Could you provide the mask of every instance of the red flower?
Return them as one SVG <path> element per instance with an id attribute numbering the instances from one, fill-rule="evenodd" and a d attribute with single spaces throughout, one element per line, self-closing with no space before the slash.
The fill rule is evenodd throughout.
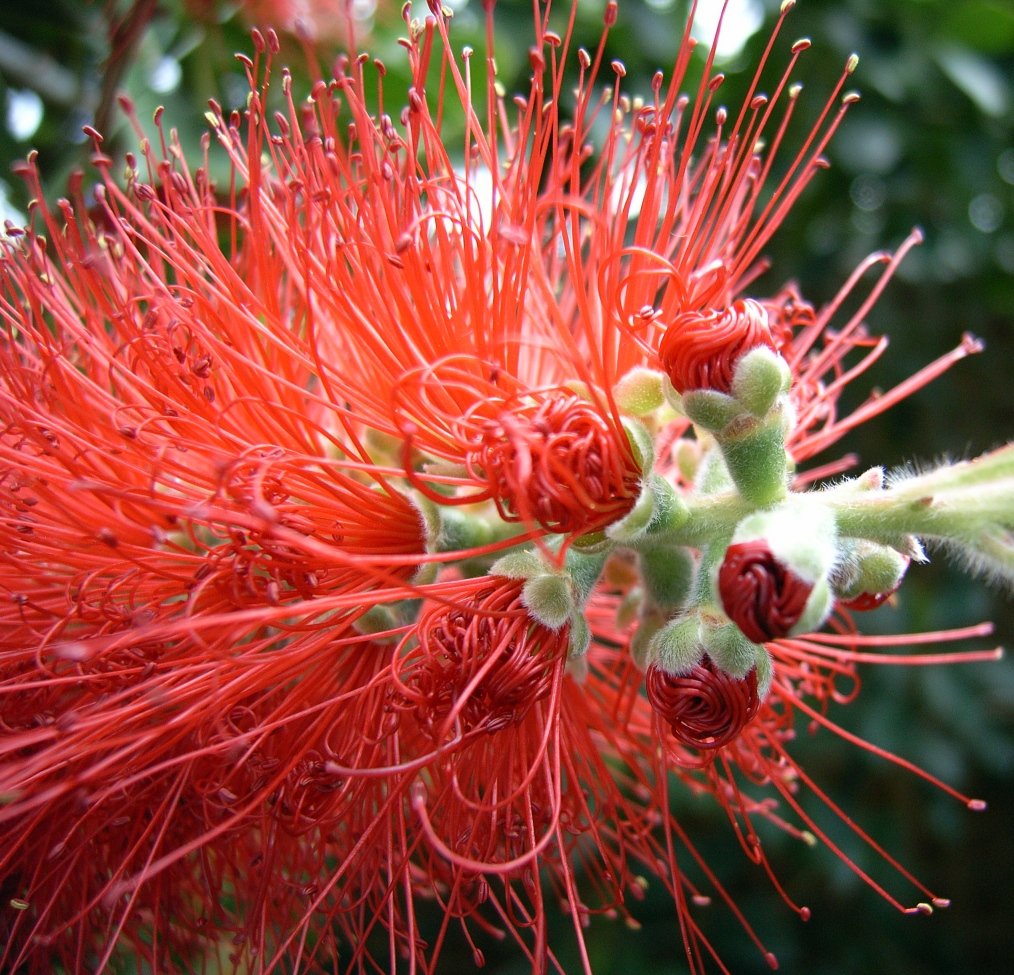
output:
<path id="1" fill-rule="evenodd" d="M 304 95 L 283 72 L 279 113 L 267 111 L 275 37 L 256 35 L 244 113 L 211 108 L 212 133 L 232 172 L 220 186 L 161 128 L 120 166 L 95 142 L 99 187 L 87 200 L 79 180 L 54 208 L 46 204 L 33 158 L 22 169 L 36 199 L 30 228 L 10 231 L 0 261 L 0 724 L 1 969 L 20 972 L 99 970 L 124 959 L 157 973 L 231 967 L 239 970 L 434 970 L 452 927 L 476 948 L 480 933 L 515 939 L 536 972 L 556 964 L 546 920 L 558 903 L 572 917 L 586 972 L 583 926 L 593 912 L 631 916 L 649 873 L 672 895 L 692 966 L 712 951 L 692 909 L 713 891 L 761 945 L 678 819 L 672 787 L 711 798 L 728 812 L 751 861 L 765 863 L 753 819 L 833 844 L 796 798 L 802 785 L 827 801 L 789 753 L 797 717 L 855 739 L 825 714 L 870 647 L 841 615 L 828 634 L 789 639 L 803 587 L 749 544 L 730 547 L 718 584 L 729 615 L 770 653 L 775 675 L 732 677 L 711 658 L 680 678 L 636 667 L 632 644 L 686 608 L 719 616 L 708 570 L 747 504 L 722 478 L 721 458 L 664 405 L 626 418 L 615 391 L 632 369 L 645 376 L 661 355 L 691 387 L 724 388 L 741 353 L 765 344 L 792 365 L 797 426 L 784 432 L 795 460 L 805 460 L 977 347 L 971 340 L 900 387 L 839 418 L 837 395 L 882 349 L 861 327 L 868 301 L 841 328 L 828 328 L 840 300 L 817 312 L 788 289 L 766 302 L 744 298 L 765 244 L 811 177 L 846 106 L 826 108 L 778 187 L 763 186 L 799 92 L 788 81 L 807 43 L 794 44 L 786 73 L 705 134 L 719 77 L 708 59 L 696 101 L 683 97 L 693 42 L 685 34 L 670 77 L 657 76 L 646 104 L 627 100 L 614 63 L 612 95 L 601 101 L 605 40 L 590 54 L 548 28 L 548 13 L 536 23 L 529 92 L 508 102 L 491 70 L 473 108 L 473 70 L 439 15 L 409 25 L 407 106 L 396 118 L 369 109 L 388 100 L 382 67 L 357 57 Z M 425 898 L 444 912 L 436 933 L 422 932 L 416 905 Z M 490 571 L 503 553 L 521 576 L 504 579 Z M 451 107 L 459 104 L 465 124 L 451 140 Z M 873 299 L 914 237 L 886 265 Z M 702 470 L 675 469 L 673 457 L 693 457 Z M 621 541 L 604 529 L 630 515 Z M 795 486 L 844 464 L 800 474 Z"/>

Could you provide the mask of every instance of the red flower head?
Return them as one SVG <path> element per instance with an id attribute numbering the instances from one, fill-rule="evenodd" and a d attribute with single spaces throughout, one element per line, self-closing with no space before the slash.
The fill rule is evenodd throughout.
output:
<path id="1" fill-rule="evenodd" d="M 826 309 L 814 311 L 789 288 L 767 302 L 746 298 L 765 244 L 822 162 L 826 144 L 853 98 L 834 109 L 854 59 L 777 187 L 764 183 L 790 136 L 798 88 L 789 80 L 809 42 L 793 44 L 768 96 L 758 93 L 777 29 L 742 108 L 711 112 L 722 79 L 707 56 L 696 98 L 685 97 L 695 44 L 687 27 L 669 77 L 657 74 L 646 102 L 622 93 L 623 64 L 605 62 L 606 39 L 619 10 L 608 2 L 602 41 L 590 52 L 576 45 L 577 3 L 555 33 L 548 5 L 538 6 L 528 91 L 511 102 L 502 93 L 490 49 L 485 71 L 451 37 L 443 7 L 408 25 L 405 108 L 390 116 L 382 63 L 345 57 L 307 92 L 273 65 L 278 38 L 255 32 L 243 112 L 210 111 L 212 134 L 196 168 L 157 114 L 151 138 L 124 102 L 142 149 L 114 163 L 94 131 L 95 194 L 79 180 L 54 207 L 46 203 L 34 157 L 21 168 L 35 200 L 29 228 L 10 228 L 0 253 L 0 610 L 0 969 L 34 974 L 127 967 L 165 974 L 206 970 L 434 971 L 449 940 L 513 939 L 538 973 L 558 964 L 547 919 L 559 904 L 572 918 L 585 973 L 592 969 L 582 932 L 593 912 L 632 917 L 649 872 L 672 897 L 692 968 L 714 953 L 695 917 L 707 886 L 756 937 L 680 822 L 674 790 L 709 798 L 727 812 L 752 863 L 766 863 L 754 819 L 835 845 L 796 796 L 806 786 L 877 852 L 882 850 L 814 785 L 790 754 L 797 718 L 857 740 L 826 715 L 858 685 L 857 663 L 902 659 L 874 653 L 833 601 L 897 572 L 921 533 L 983 548 L 1001 573 L 1014 503 L 993 481 L 1010 471 L 1006 453 L 890 487 L 869 477 L 806 493 L 807 481 L 849 465 L 836 461 L 788 479 L 790 470 L 978 347 L 974 340 L 843 418 L 835 399 L 882 351 L 861 320 L 908 247 L 869 260 L 886 268 L 853 318 L 829 326 L 860 273 Z M 683 621 L 707 621 L 688 667 L 638 669 L 656 634 Z M 660 358 L 677 389 L 729 391 L 738 361 L 758 348 L 736 380 L 736 397 L 700 395 L 702 437 L 665 402 Z M 975 533 L 960 518 L 965 479 L 975 488 Z M 755 460 L 771 474 L 759 488 L 742 474 Z M 437 906 L 436 931 L 425 931 L 420 902 Z"/>
<path id="2" fill-rule="evenodd" d="M 688 674 L 672 675 L 655 664 L 648 667 L 645 680 L 648 700 L 661 719 L 667 723 L 674 738 L 684 746 L 709 751 L 721 748 L 736 739 L 756 714 L 761 702 L 758 695 L 756 670 L 752 670 L 745 678 L 736 679 L 719 668 L 705 656 Z"/>
<path id="3" fill-rule="evenodd" d="M 768 316 L 764 307 L 752 299 L 742 299 L 721 310 L 689 310 L 678 315 L 666 329 L 658 349 L 659 359 L 674 388 L 680 393 L 700 389 L 710 389 L 725 393 L 730 393 L 736 365 L 743 355 L 756 347 L 777 348 L 768 324 Z"/>
<path id="4" fill-rule="evenodd" d="M 776 558 L 764 540 L 756 539 L 729 546 L 718 572 L 718 590 L 724 610 L 750 640 L 760 643 L 786 636 L 791 632 L 802 616 L 814 584 L 803 580 Z"/>

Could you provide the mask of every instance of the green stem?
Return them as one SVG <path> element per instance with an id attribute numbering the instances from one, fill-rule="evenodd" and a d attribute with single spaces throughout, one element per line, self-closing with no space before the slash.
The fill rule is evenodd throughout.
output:
<path id="1" fill-rule="evenodd" d="M 847 485 L 826 492 L 828 499 L 836 513 L 840 531 L 845 535 L 880 540 L 892 535 L 908 534 L 920 537 L 961 541 L 1014 530 L 1014 444 L 972 460 L 942 467 L 922 474 L 901 479 L 886 490 L 856 493 L 850 492 Z"/>

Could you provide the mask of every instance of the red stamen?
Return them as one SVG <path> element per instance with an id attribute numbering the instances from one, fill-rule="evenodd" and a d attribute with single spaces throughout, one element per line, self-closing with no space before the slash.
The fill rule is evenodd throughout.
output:
<path id="1" fill-rule="evenodd" d="M 641 475 L 624 434 L 608 424 L 592 405 L 572 395 L 549 395 L 535 402 L 519 401 L 504 407 L 492 418 L 481 421 L 479 441 L 466 457 L 466 464 L 475 478 L 486 483 L 502 519 L 536 523 L 550 531 L 564 533 L 593 531 L 627 514 L 637 497 Z"/>
<path id="2" fill-rule="evenodd" d="M 567 629 L 554 632 L 532 620 L 521 600 L 522 582 L 499 578 L 478 591 L 463 605 L 436 605 L 422 615 L 418 623 L 419 646 L 404 659 L 396 707 L 412 707 L 418 726 L 435 742 L 456 731 L 465 735 L 480 731 L 491 734 L 521 722 L 532 706 L 550 694 L 556 673 L 568 649 Z"/>

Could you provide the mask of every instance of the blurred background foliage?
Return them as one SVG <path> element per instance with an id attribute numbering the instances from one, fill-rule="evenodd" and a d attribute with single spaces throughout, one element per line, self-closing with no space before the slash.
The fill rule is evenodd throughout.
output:
<path id="1" fill-rule="evenodd" d="M 927 235 L 871 315 L 872 328 L 891 335 L 891 349 L 867 378 L 886 390 L 956 344 L 966 329 L 986 340 L 987 353 L 960 364 L 934 385 L 847 439 L 846 447 L 870 465 L 975 455 L 1012 437 L 1014 348 L 1014 2 L 1004 0 L 801 0 L 790 17 L 781 52 L 798 36 L 814 39 L 798 76 L 807 86 L 801 111 L 816 115 L 851 51 L 863 55 L 853 82 L 863 95 L 829 149 L 830 170 L 816 179 L 770 246 L 770 290 L 792 277 L 815 304 L 829 299 L 854 266 L 873 249 L 896 246 L 916 221 Z M 771 860 L 793 896 L 812 906 L 813 922 L 804 924 L 782 904 L 761 872 L 747 862 L 719 814 L 696 804 L 685 806 L 685 824 L 786 971 L 804 975 L 1006 973 L 1014 952 L 1014 833 L 1014 674 L 1008 663 L 948 669 L 867 669 L 863 697 L 835 719 L 991 804 L 988 814 L 974 815 L 925 784 L 827 734 L 799 736 L 798 755 L 809 770 L 878 840 L 955 905 L 931 919 L 899 917 L 828 852 L 815 852 L 776 834 L 766 838 Z M 250 50 L 250 23 L 273 23 L 284 30 L 301 16 L 315 37 L 317 54 L 324 67 L 349 41 L 338 12 L 346 0 L 45 0 L 0 4 L 0 209 L 19 224 L 28 201 L 8 165 L 36 148 L 50 195 L 57 196 L 71 171 L 86 166 L 91 147 L 80 131 L 86 122 L 105 132 L 107 152 L 129 150 L 134 140 L 115 104 L 116 92 L 128 93 L 144 120 L 160 105 L 197 160 L 207 98 L 240 108 L 247 92 L 243 72 L 231 55 Z M 896 604 L 866 615 L 865 627 L 901 632 L 996 620 L 999 641 L 1014 646 L 1010 602 L 940 560 L 912 570 Z M 686 965 L 672 909 L 656 883 L 636 912 L 644 926 L 640 934 L 606 920 L 593 925 L 589 940 L 596 972 L 684 973 Z M 619 21 L 610 36 L 609 55 L 625 62 L 629 93 L 647 93 L 652 72 L 670 68 L 688 7 L 679 0 L 621 0 Z M 731 0 L 722 59 L 730 106 L 748 82 L 779 8 L 776 0 Z M 353 0 L 355 44 L 386 61 L 389 93 L 408 85 L 397 39 L 406 30 L 398 7 L 385 0 Z M 504 0 L 497 7 L 498 69 L 506 90 L 525 90 L 531 3 Z M 767 966 L 723 907 L 702 911 L 702 923 L 734 973 L 766 972 Z M 483 10 L 478 0 L 455 0 L 455 42 L 483 50 Z M 597 42 L 604 3 L 580 3 L 578 35 L 589 47 Z M 516 952 L 485 944 L 487 971 L 525 972 Z M 286 60 L 306 86 L 306 53 L 291 31 L 283 35 Z M 883 880 L 890 874 L 872 855 L 845 840 L 849 854 Z M 720 0 L 700 0 L 702 20 L 711 20 Z M 578 971 L 578 957 L 563 949 L 566 971 Z M 561 919 L 558 943 L 571 940 Z"/>

